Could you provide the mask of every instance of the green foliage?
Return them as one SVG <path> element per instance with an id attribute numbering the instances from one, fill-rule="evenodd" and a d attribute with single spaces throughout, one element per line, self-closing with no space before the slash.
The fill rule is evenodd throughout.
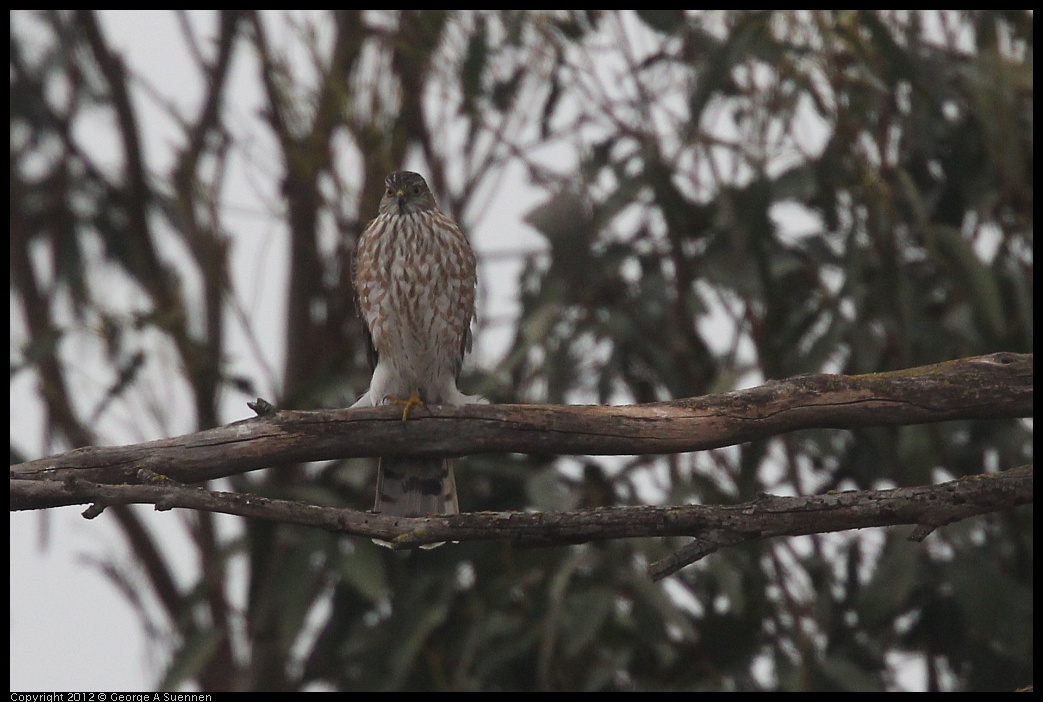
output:
<path id="1" fill-rule="evenodd" d="M 545 198 L 525 219 L 547 244 L 520 261 L 519 310 L 510 347 L 481 389 L 495 401 L 644 402 L 704 394 L 808 372 L 875 373 L 987 352 L 1032 350 L 1032 15 L 1021 11 L 361 11 L 335 14 L 336 64 L 313 45 L 317 84 L 302 88 L 253 15 L 223 14 L 220 46 L 253 48 L 268 88 L 265 118 L 282 153 L 265 155 L 266 168 L 285 163 L 291 274 L 281 404 L 306 407 L 337 402 L 336 388 L 365 386 L 366 370 L 348 295 L 351 239 L 365 225 L 387 166 L 421 158 L 448 212 L 467 224 L 509 165 Z M 788 539 L 724 550 L 658 585 L 647 581 L 645 566 L 681 544 L 650 539 L 527 551 L 496 542 L 447 546 L 431 552 L 390 553 L 360 541 L 271 524 L 243 523 L 242 538 L 222 540 L 201 520 L 191 534 L 209 571 L 149 626 L 174 632 L 164 687 L 191 681 L 204 689 L 481 690 L 753 690 L 1013 689 L 1032 681 L 1032 512 L 1024 509 L 948 526 L 915 545 L 904 528 Z M 112 109 L 112 95 L 83 14 L 35 14 L 47 40 L 31 47 L 25 26 L 14 24 L 11 37 L 12 292 L 31 328 L 11 373 L 39 372 L 55 426 L 66 437 L 91 435 L 61 397 L 65 368 L 52 367 L 65 335 L 94 326 L 111 374 L 92 407 L 99 418 L 140 386 L 156 346 L 176 352 L 202 428 L 219 387 L 243 383 L 223 361 L 221 310 L 229 290 L 223 216 L 200 193 L 219 193 L 229 131 L 219 102 L 184 147 L 212 168 L 149 174 L 157 194 L 139 203 L 125 177 L 108 175 L 88 158 L 71 129 L 92 109 Z M 1013 422 L 957 422 L 919 427 L 806 432 L 695 455 L 591 460 L 580 479 L 570 458 L 498 456 L 466 458 L 457 474 L 464 508 L 502 510 L 609 504 L 742 502 L 765 492 L 793 494 L 923 483 L 1019 465 L 1032 459 L 1030 426 Z M 236 489 L 365 509 L 374 490 L 355 461 L 235 479 Z M 101 266 L 134 292 L 131 309 L 116 310 L 90 266 Z M 161 224 L 174 230 L 192 260 L 157 265 Z M 38 247 L 52 251 L 52 280 L 35 280 L 17 263 Z M 196 308 L 182 308 L 180 289 L 196 276 L 210 281 Z M 72 316 L 39 315 L 48 294 L 69 296 Z M 246 602 L 235 602 L 232 564 L 247 570 Z M 343 241 L 324 245 L 319 223 L 332 216 Z M 132 219 L 135 207 L 150 209 L 148 232 Z M 332 158 L 335 143 L 355 160 L 347 168 Z M 70 88 L 64 108 L 52 97 L 63 80 Z"/>

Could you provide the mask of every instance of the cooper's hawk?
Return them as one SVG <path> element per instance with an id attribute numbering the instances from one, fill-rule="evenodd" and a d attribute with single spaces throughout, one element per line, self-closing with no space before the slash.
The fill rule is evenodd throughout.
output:
<path id="1" fill-rule="evenodd" d="M 422 175 L 401 170 L 388 176 L 379 212 L 360 237 L 355 258 L 354 281 L 358 310 L 366 328 L 372 373 L 370 388 L 353 407 L 395 403 L 404 405 L 403 421 L 413 405 L 426 403 L 456 405 L 483 401 L 460 392 L 456 385 L 465 353 L 472 347 L 470 326 L 475 314 L 476 258 L 465 236 L 455 222 L 440 211 Z M 374 511 L 403 516 L 419 516 L 436 513 L 459 514 L 453 470 L 449 459 L 381 457 Z"/>

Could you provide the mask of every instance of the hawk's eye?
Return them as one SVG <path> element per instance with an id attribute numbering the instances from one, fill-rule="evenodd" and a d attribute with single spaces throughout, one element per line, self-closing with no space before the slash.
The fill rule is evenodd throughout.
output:
<path id="1" fill-rule="evenodd" d="M 393 190 L 391 187 L 387 187 L 386 190 L 386 195 L 390 195 L 389 196 L 393 194 Z"/>
<path id="2" fill-rule="evenodd" d="M 418 184 L 413 187 L 413 192 L 416 196 L 421 194 L 421 188 Z"/>

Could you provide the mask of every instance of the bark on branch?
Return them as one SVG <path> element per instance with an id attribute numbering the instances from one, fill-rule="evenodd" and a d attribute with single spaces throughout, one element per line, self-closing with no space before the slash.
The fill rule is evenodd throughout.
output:
<path id="1" fill-rule="evenodd" d="M 103 484 L 135 484 L 154 474 L 191 484 L 265 468 L 311 461 L 385 455 L 460 455 L 509 452 L 588 455 L 663 454 L 705 450 L 754 440 L 800 429 L 906 425 L 956 420 L 1032 417 L 1032 354 L 997 353 L 892 372 L 855 376 L 809 374 L 730 393 L 633 406 L 511 405 L 426 406 L 414 409 L 405 423 L 397 407 L 303 411 L 274 410 L 215 429 L 135 445 L 84 448 L 11 466 L 12 479 L 62 481 L 71 478 Z M 70 504 L 42 502 L 11 490 L 11 509 L 30 509 Z"/>
<path id="2" fill-rule="evenodd" d="M 1032 355 L 998 353 L 898 371 L 860 376 L 808 375 L 724 394 L 635 406 L 556 406 L 485 405 L 418 407 L 404 423 L 397 407 L 311 411 L 279 411 L 262 401 L 253 406 L 260 416 L 212 430 L 130 446 L 86 448 L 11 466 L 11 511 L 91 503 L 84 516 L 95 517 L 108 506 L 145 502 L 159 509 L 187 508 L 317 527 L 341 533 L 380 538 L 404 549 L 441 541 L 507 539 L 518 545 L 547 545 L 631 537 L 688 536 L 695 539 L 676 554 L 650 567 L 652 577 L 659 579 L 723 547 L 754 539 L 900 524 L 917 524 L 912 538 L 924 538 L 933 528 L 962 518 L 1032 502 L 1031 466 L 931 486 L 798 497 L 765 496 L 744 505 L 610 508 L 590 511 L 541 513 L 480 513 L 409 519 L 242 494 L 215 492 L 184 485 L 264 468 L 310 461 L 395 454 L 459 455 L 508 451 L 553 454 L 660 454 L 704 450 L 808 428 L 846 428 L 1032 416 Z"/>
<path id="3" fill-rule="evenodd" d="M 548 546 L 637 537 L 687 536 L 696 539 L 675 554 L 650 566 L 650 575 L 658 580 L 723 547 L 760 539 L 902 524 L 919 525 L 910 537 L 919 541 L 935 528 L 967 517 L 1030 503 L 1033 491 L 1032 466 L 1025 466 L 998 473 L 973 476 L 937 485 L 885 490 L 837 492 L 818 496 L 796 497 L 763 496 L 745 504 L 720 506 L 614 507 L 583 511 L 530 513 L 510 512 L 480 512 L 441 517 L 403 518 L 239 493 L 218 492 L 162 482 L 150 485 L 104 485 L 73 478 L 62 482 L 12 480 L 12 488 L 40 502 L 94 503 L 83 515 L 92 518 L 102 512 L 99 505 L 154 504 L 157 510 L 184 508 L 224 513 L 325 529 L 332 532 L 380 538 L 401 549 L 442 541 L 507 540 L 518 546 Z"/>

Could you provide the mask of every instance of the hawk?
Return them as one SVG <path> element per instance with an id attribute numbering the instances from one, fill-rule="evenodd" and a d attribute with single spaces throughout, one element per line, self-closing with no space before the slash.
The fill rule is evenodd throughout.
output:
<path id="1" fill-rule="evenodd" d="M 392 403 L 403 405 L 403 421 L 412 407 L 423 403 L 459 405 L 484 401 L 461 393 L 456 386 L 464 355 L 471 349 L 471 322 L 475 318 L 476 256 L 458 225 L 439 209 L 424 178 L 415 172 L 399 171 L 387 176 L 378 214 L 358 239 L 353 276 L 357 308 L 365 327 L 372 374 L 369 389 L 352 407 L 364 407 Z M 452 465 L 448 459 L 381 457 L 374 511 L 401 516 L 460 513 Z"/>

